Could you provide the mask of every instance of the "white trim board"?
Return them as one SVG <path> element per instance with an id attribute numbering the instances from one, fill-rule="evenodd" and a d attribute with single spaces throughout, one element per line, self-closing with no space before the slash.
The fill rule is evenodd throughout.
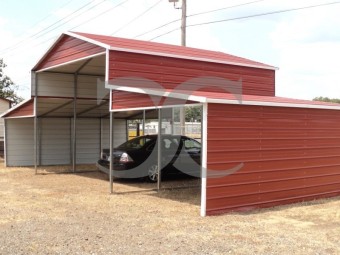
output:
<path id="1" fill-rule="evenodd" d="M 111 110 L 109 111 L 114 112 L 119 112 L 130 111 L 147 110 L 153 110 L 162 109 L 173 108 L 185 106 L 200 106 L 203 104 L 198 103 L 197 104 L 193 104 L 175 105 L 158 106 L 144 107 L 127 108 Z"/>
<path id="2" fill-rule="evenodd" d="M 77 59 L 66 62 L 60 64 L 45 68 L 34 71 L 37 73 L 43 72 L 49 70 L 60 67 L 75 63 L 81 61 L 85 60 L 99 56 L 104 55 L 106 54 L 105 50 L 104 52 L 97 53 L 92 55 Z M 73 74 L 71 73 L 66 73 L 69 74 Z M 103 75 L 99 75 L 97 76 L 101 76 Z M 83 75 L 85 75 L 84 73 Z"/>
<path id="3" fill-rule="evenodd" d="M 104 48 L 106 49 L 110 49 L 110 45 L 103 43 L 100 42 L 96 40 L 91 39 L 85 36 L 80 35 L 76 33 L 69 31 L 67 32 L 64 33 L 64 34 L 69 36 L 74 37 L 81 40 L 91 43 Z"/>
<path id="4" fill-rule="evenodd" d="M 147 94 L 151 95 L 168 97 L 193 101 L 200 103 L 205 103 L 228 104 L 247 105 L 262 106 L 283 107 L 302 108 L 319 109 L 340 110 L 340 105 L 338 106 L 322 105 L 301 103 L 288 103 L 274 102 L 258 101 L 242 100 L 242 101 L 229 99 L 218 99 L 201 96 L 190 95 L 173 92 L 168 92 L 160 90 L 148 89 L 136 88 L 132 87 L 116 86 L 118 85 L 107 84 L 106 87 L 115 90 L 143 94 Z"/>

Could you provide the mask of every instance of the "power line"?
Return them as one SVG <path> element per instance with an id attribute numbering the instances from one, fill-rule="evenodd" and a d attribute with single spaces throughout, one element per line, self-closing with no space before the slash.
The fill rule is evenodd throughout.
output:
<path id="1" fill-rule="evenodd" d="M 71 13 L 69 17 L 70 17 L 72 18 L 66 19 L 66 17 L 65 17 L 59 20 L 51 25 L 47 27 L 35 34 L 27 38 L 27 40 L 32 39 L 36 38 L 36 39 L 40 38 L 46 34 L 47 34 L 64 25 L 70 21 L 84 14 L 91 9 L 92 9 L 103 3 L 108 0 L 103 0 L 100 2 L 94 5 L 82 12 L 77 14 L 77 15 L 72 17 L 73 16 L 72 15 L 76 13 L 82 9 L 96 1 L 94 0 L 92 0 L 92 1 L 84 5 L 75 11 Z M 53 28 L 46 31 L 45 30 L 52 27 L 56 24 L 64 20 L 65 20 L 64 22 L 57 26 Z M 18 45 L 10 50 L 9 51 L 9 52 L 14 50 L 18 48 L 22 43 L 19 45 Z M 54 36 L 46 41 L 49 41 L 53 38 L 55 38 L 55 36 Z M 26 40 L 23 40 L 23 44 L 26 41 Z M 43 33 L 41 35 L 41 32 L 45 32 Z M 40 45 L 41 43 L 37 44 Z"/>
<path id="2" fill-rule="evenodd" d="M 146 10 L 136 17 L 134 18 L 124 25 L 111 34 L 112 35 L 114 35 L 132 23 L 144 15 L 158 5 L 162 0 L 160 0 Z"/>
<path id="3" fill-rule="evenodd" d="M 208 11 L 192 14 L 187 16 L 187 17 L 191 17 L 201 15 L 215 12 L 224 10 L 233 8 L 238 7 L 239 7 L 252 4 L 265 1 L 267 0 L 256 0 L 258 1 L 253 1 L 244 3 L 231 6 L 225 7 L 220 8 Z"/>
<path id="4" fill-rule="evenodd" d="M 96 16 L 92 19 L 84 22 L 70 29 L 71 30 L 97 18 L 101 15 L 114 9 L 131 0 L 126 0 L 124 1 L 101 13 Z M 100 4 L 101 4 L 107 0 L 103 0 L 103 1 L 91 7 L 84 12 L 81 13 L 75 17 L 72 18 L 55 28 L 46 32 L 38 37 L 36 38 L 39 38 L 48 33 L 65 24 L 71 20 L 83 14 L 89 10 L 92 9 Z M 54 35 L 46 40 L 39 42 L 32 46 L 34 48 L 44 44 L 56 38 L 56 36 Z M 9 51 L 12 51 L 19 47 L 20 46 L 16 47 Z M 11 56 L 15 54 L 13 54 L 8 55 Z"/>
<path id="5" fill-rule="evenodd" d="M 78 12 L 85 7 L 93 3 L 95 1 L 93 0 L 92 1 L 75 11 L 70 14 L 69 17 L 71 17 L 67 20 L 65 21 L 61 24 L 54 28 L 47 31 L 44 31 L 44 33 L 39 35 L 37 38 L 39 38 L 44 35 L 56 29 L 72 20 L 78 17 L 86 12 L 91 9 L 92 9 L 105 2 L 107 0 L 102 0 L 102 1 L 94 5 L 82 12 L 77 14 L 77 15 L 72 17 L 73 14 L 77 13 Z M 67 18 L 64 18 L 60 20 L 51 25 L 44 29 L 45 30 L 60 22 L 61 21 L 65 20 Z M 35 37 L 34 35 L 33 39 Z"/>
<path id="6" fill-rule="evenodd" d="M 67 18 L 65 17 L 61 19 L 48 26 L 44 28 L 38 32 L 23 39 L 14 45 L 11 46 L 1 51 L 1 53 L 2 53 L 7 50 L 13 50 L 17 48 L 28 40 L 31 39 L 35 38 L 35 37 L 49 28 L 57 24 L 63 20 Z M 68 16 L 72 15 L 77 12 L 89 5 L 93 2 L 93 0 L 88 3 L 82 6 L 75 11 L 73 12 L 69 15 Z"/>
<path id="7" fill-rule="evenodd" d="M 207 22 L 198 23 L 189 25 L 186 26 L 189 27 L 199 26 L 211 24 L 238 20 L 251 18 L 270 15 L 276 14 L 289 12 L 308 9 L 319 7 L 327 6 L 331 5 L 338 4 L 340 3 L 340 1 L 335 1 L 337 2 L 332 2 L 328 3 L 313 5 L 301 7 L 293 8 L 282 10 L 269 12 L 251 15 L 244 16 L 233 18 L 219 20 Z M 151 41 L 158 38 L 176 31 L 180 29 L 181 28 L 177 28 L 164 33 L 159 35 L 149 40 L 150 41 Z"/>
<path id="8" fill-rule="evenodd" d="M 192 27 L 197 26 L 211 24 L 223 22 L 236 20 L 243 19 L 251 18 L 256 17 L 263 16 L 276 14 L 288 12 L 301 10 L 319 7 L 332 5 L 340 3 L 340 1 L 336 1 L 338 2 L 333 2 L 321 4 L 314 5 L 301 7 L 294 8 L 276 11 L 251 15 L 233 18 L 227 19 L 218 20 L 214 21 L 199 23 L 188 25 L 188 27 Z"/>
<path id="9" fill-rule="evenodd" d="M 131 0 L 126 0 L 122 2 L 121 2 L 118 4 L 101 13 L 94 16 L 93 18 L 86 21 L 76 26 L 71 28 L 70 30 L 72 30 L 89 22 L 92 21 L 97 18 L 104 14 L 105 14 L 111 11 L 116 8 L 117 8 L 122 5 Z"/>
<path id="10" fill-rule="evenodd" d="M 46 20 L 52 16 L 50 15 L 54 12 L 51 12 L 50 14 L 46 16 L 42 19 L 37 22 L 30 27 L 34 27 Z M 57 9 L 57 11 L 61 9 L 62 9 L 68 5 L 73 1 L 75 0 L 69 0 L 67 3 L 61 6 Z"/>
<path id="11" fill-rule="evenodd" d="M 157 36 L 150 39 L 148 40 L 151 41 L 155 39 L 159 38 L 166 35 L 176 31 L 179 30 L 180 30 L 180 28 L 176 28 L 167 32 Z"/>
<path id="12" fill-rule="evenodd" d="M 187 19 L 188 18 L 201 15 L 224 10 L 233 8 L 238 7 L 239 7 L 256 3 L 265 1 L 267 0 L 256 0 L 258 1 L 253 1 L 240 4 L 231 6 L 224 7 L 216 9 L 203 12 L 191 14 L 192 15 L 187 15 Z M 177 19 L 172 21 L 171 21 L 164 24 L 155 28 L 138 35 L 133 38 L 137 38 L 147 34 L 155 31 L 166 26 L 181 20 L 182 19 Z M 174 30 L 175 31 L 178 29 Z"/>
<path id="13" fill-rule="evenodd" d="M 181 20 L 182 19 L 178 19 L 168 22 L 167 23 L 153 29 L 138 35 L 133 38 L 137 38 L 149 33 L 150 33 L 164 27 L 168 25 L 176 22 Z"/>

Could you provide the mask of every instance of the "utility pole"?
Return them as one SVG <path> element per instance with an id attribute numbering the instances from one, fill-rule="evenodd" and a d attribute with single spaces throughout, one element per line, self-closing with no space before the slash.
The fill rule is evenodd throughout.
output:
<path id="1" fill-rule="evenodd" d="M 179 0 L 169 0 L 170 3 L 174 3 L 174 8 L 176 9 L 180 9 L 182 10 L 181 21 L 181 46 L 186 46 L 186 27 L 187 9 L 187 0 L 182 0 L 182 5 L 181 7 L 177 7 L 176 4 L 177 2 L 178 4 Z"/>
<path id="2" fill-rule="evenodd" d="M 176 2 L 178 2 L 178 0 L 169 0 L 169 2 L 173 2 L 176 9 L 182 9 L 181 26 L 181 46 L 186 46 L 186 27 L 187 9 L 187 0 L 182 0 L 182 7 L 180 8 L 176 7 Z M 183 106 L 184 107 L 180 107 L 180 125 L 181 135 L 185 135 L 185 107 Z"/>
<path id="3" fill-rule="evenodd" d="M 187 18 L 186 10 L 187 5 L 186 0 L 182 0 L 182 9 L 181 28 L 181 45 L 185 47 L 186 45 L 186 16 Z M 180 110 L 180 117 L 181 131 L 181 135 L 185 135 L 185 107 L 181 107 Z"/>
<path id="4" fill-rule="evenodd" d="M 182 0 L 182 10 L 181 27 L 181 44 L 182 46 L 186 46 L 186 21 L 187 13 L 186 15 L 187 0 Z"/>

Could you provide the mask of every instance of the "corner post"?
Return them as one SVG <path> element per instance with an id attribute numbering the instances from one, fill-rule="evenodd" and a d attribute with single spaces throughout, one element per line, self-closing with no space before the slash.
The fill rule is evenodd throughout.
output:
<path id="1" fill-rule="evenodd" d="M 76 133 L 77 115 L 77 95 L 78 77 L 78 73 L 75 73 L 74 76 L 74 90 L 73 109 L 73 118 L 72 137 L 72 171 L 75 172 L 76 172 L 76 148 L 77 144 L 76 137 Z"/>
<path id="2" fill-rule="evenodd" d="M 204 103 L 202 107 L 201 116 L 202 123 L 201 134 L 202 149 L 201 150 L 201 203 L 200 214 L 203 218 L 204 217 L 206 216 L 206 212 L 207 186 L 207 147 L 208 128 L 207 130 L 208 124 L 208 104 Z"/>
<path id="3" fill-rule="evenodd" d="M 32 77 L 34 80 L 34 162 L 35 174 L 39 173 L 38 172 L 38 131 L 38 113 L 37 109 L 38 93 L 38 83 L 37 78 L 38 76 L 36 72 L 34 72 L 32 73 Z"/>

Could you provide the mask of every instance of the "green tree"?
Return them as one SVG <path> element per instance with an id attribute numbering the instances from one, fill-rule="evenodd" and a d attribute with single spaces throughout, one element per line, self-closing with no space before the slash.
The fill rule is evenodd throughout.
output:
<path id="1" fill-rule="evenodd" d="M 5 76 L 4 70 L 6 66 L 6 65 L 3 61 L 3 59 L 0 59 L 0 97 L 3 98 L 10 100 L 14 103 L 12 104 L 16 104 L 23 100 L 24 99 L 16 94 L 17 88 L 17 87 L 13 81 L 12 82 L 11 78 L 6 75 Z"/>
<path id="2" fill-rule="evenodd" d="M 320 101 L 324 102 L 339 103 L 340 105 L 340 99 L 335 98 L 321 97 L 316 97 L 312 100 L 315 101 Z"/>
<path id="3" fill-rule="evenodd" d="M 199 106 L 189 106 L 185 108 L 185 120 L 188 122 L 194 121 L 192 122 L 199 121 L 197 122 L 201 121 L 201 107 Z"/>

